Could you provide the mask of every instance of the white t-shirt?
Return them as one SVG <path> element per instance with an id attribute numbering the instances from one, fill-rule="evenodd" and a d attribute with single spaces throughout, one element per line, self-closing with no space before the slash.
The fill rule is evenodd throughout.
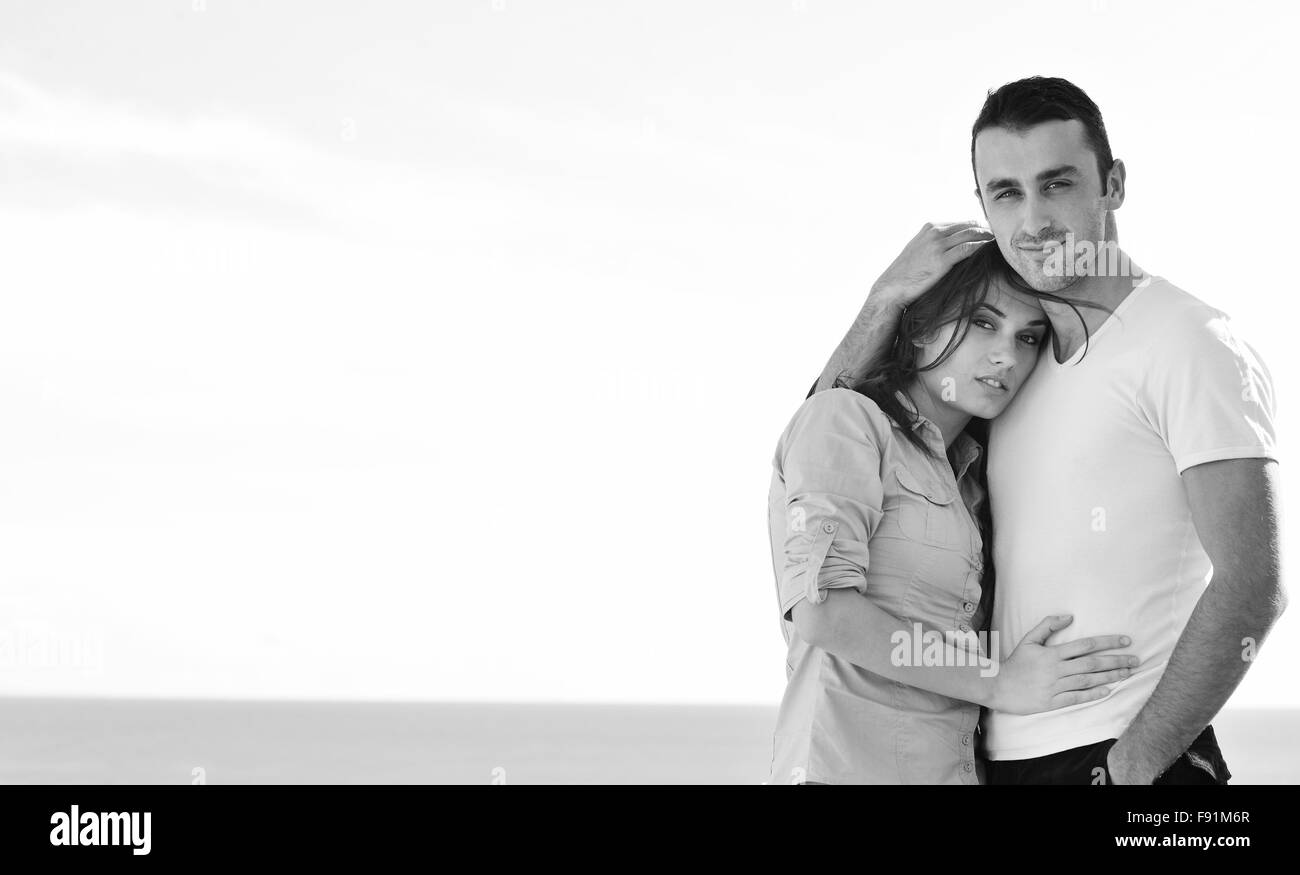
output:
<path id="1" fill-rule="evenodd" d="M 1046 615 L 1072 613 L 1075 621 L 1048 641 L 1055 644 L 1094 634 L 1129 634 L 1142 664 L 1105 700 L 1028 716 L 991 712 L 984 725 L 988 758 L 1024 760 L 1120 736 L 1153 692 L 1174 647 L 1211 576 L 1212 566 L 1197 536 L 1180 475 L 1187 468 L 1210 461 L 1253 457 L 1276 458 L 1272 377 L 1250 346 L 1235 336 L 1225 315 L 1159 277 L 1149 276 L 1130 293 L 1071 360 L 1061 365 L 1046 348 L 1032 377 L 990 431 L 988 472 L 994 525 L 995 587 L 993 629 L 999 630 L 1002 659 L 1007 658 L 1023 636 Z"/>

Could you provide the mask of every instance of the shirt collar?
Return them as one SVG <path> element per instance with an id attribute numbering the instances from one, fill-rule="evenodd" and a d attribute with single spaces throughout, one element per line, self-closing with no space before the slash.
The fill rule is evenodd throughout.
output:
<path id="1" fill-rule="evenodd" d="M 957 481 L 962 478 L 971 464 L 979 458 L 983 449 L 980 443 L 963 430 L 954 440 L 951 449 Z M 943 439 L 941 430 L 931 420 L 920 414 L 915 405 L 907 394 L 901 390 L 897 390 L 895 396 L 906 410 L 915 417 L 916 422 L 912 425 L 913 430 L 929 429 L 929 440 L 932 444 L 937 442 L 936 450 L 943 447 Z"/>

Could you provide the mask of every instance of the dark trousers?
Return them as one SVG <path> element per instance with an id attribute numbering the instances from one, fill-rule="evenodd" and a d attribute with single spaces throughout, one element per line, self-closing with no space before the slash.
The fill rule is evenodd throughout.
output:
<path id="1" fill-rule="evenodd" d="M 1116 739 L 1107 740 L 1031 759 L 987 761 L 987 784 L 1094 784 L 1111 783 L 1105 760 Z M 1211 726 L 1207 726 L 1188 748 L 1153 784 L 1159 785 L 1226 785 L 1231 777 Z"/>

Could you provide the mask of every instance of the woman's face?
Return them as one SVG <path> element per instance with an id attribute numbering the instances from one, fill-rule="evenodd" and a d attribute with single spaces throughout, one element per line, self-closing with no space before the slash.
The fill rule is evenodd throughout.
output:
<path id="1" fill-rule="evenodd" d="M 937 367 L 920 373 L 918 377 L 935 404 L 944 405 L 969 415 L 989 419 L 997 416 L 1005 409 L 1034 368 L 1048 329 L 1047 319 L 1037 299 L 1011 288 L 998 278 L 991 282 L 988 295 L 972 314 L 968 333 L 949 358 Z M 957 320 L 941 327 L 934 338 L 918 346 L 918 365 L 923 367 L 937 359 L 954 333 L 962 327 Z"/>

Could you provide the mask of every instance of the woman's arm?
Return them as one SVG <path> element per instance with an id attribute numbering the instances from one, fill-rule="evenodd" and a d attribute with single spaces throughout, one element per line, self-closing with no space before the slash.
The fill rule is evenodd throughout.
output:
<path id="1" fill-rule="evenodd" d="M 1046 646 L 1048 636 L 1072 622 L 1069 618 L 1047 617 L 1028 633 L 1004 664 L 980 662 L 978 652 L 966 654 L 965 666 L 895 666 L 891 661 L 897 631 L 912 636 L 916 631 L 868 600 L 866 570 L 870 565 L 869 543 L 884 512 L 880 449 L 890 437 L 890 424 L 872 401 L 841 387 L 806 400 L 788 430 L 778 455 L 786 486 L 786 526 L 773 534 L 783 542 L 785 560 L 777 581 L 782 614 L 795 623 L 803 639 L 862 668 L 917 687 L 1012 713 L 1033 713 L 1104 698 L 1110 691 L 1095 687 L 1125 678 L 1131 657 L 1123 655 L 1096 656 L 1096 651 L 1128 646 L 1117 636 L 1098 636 L 1060 645 Z"/>
<path id="2" fill-rule="evenodd" d="M 912 653 L 911 639 L 916 635 L 914 626 L 881 608 L 855 589 L 838 589 L 827 592 L 824 602 L 815 604 L 805 599 L 793 606 L 792 618 L 799 635 L 810 645 L 826 651 L 872 673 L 932 692 L 990 707 L 995 707 L 995 678 L 986 666 L 996 666 L 991 658 L 967 659 L 965 666 L 901 666 L 892 658 L 898 636 L 909 643 L 906 653 Z"/>
<path id="3" fill-rule="evenodd" d="M 1115 649 L 1130 643 L 1122 636 L 1095 636 L 1057 645 L 1046 645 L 1047 637 L 1073 622 L 1070 616 L 1047 617 L 1028 633 L 1005 662 L 998 664 L 995 654 L 968 654 L 950 664 L 936 666 L 899 664 L 894 658 L 900 633 L 912 653 L 916 628 L 884 610 L 855 589 L 828 590 L 825 600 L 815 604 L 805 599 L 793 606 L 792 619 L 801 637 L 810 644 L 875 674 L 935 693 L 1009 713 L 1030 714 L 1105 698 L 1111 691 L 1098 687 L 1127 678 L 1137 661 L 1131 654 L 1099 655 L 1099 651 Z M 954 642 L 947 642 L 948 652 L 956 653 Z"/>

